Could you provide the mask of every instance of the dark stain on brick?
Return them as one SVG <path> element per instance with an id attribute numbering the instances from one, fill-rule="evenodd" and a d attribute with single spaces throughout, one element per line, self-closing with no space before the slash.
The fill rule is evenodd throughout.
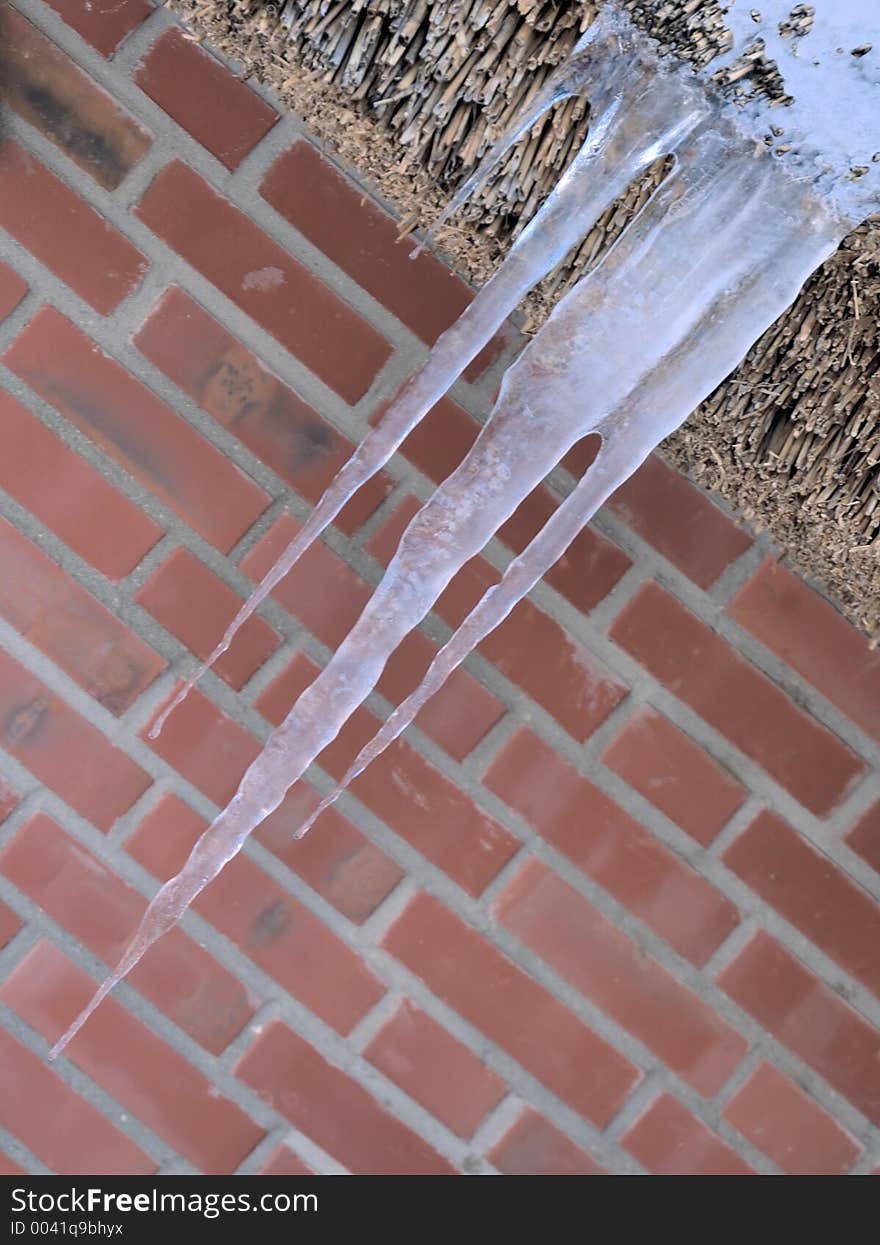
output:
<path id="1" fill-rule="evenodd" d="M 85 688 L 99 703 L 118 716 L 130 705 L 137 690 L 150 672 L 142 665 L 138 665 L 124 649 L 125 641 L 108 646 L 105 635 L 92 620 L 81 617 L 76 610 L 58 606 L 37 616 L 20 628 L 23 635 L 38 647 L 48 651 L 74 679 L 82 671 L 81 680 Z"/>
<path id="2" fill-rule="evenodd" d="M 335 450 L 329 427 L 318 421 L 302 420 L 290 407 L 285 395 L 281 394 L 260 413 L 260 420 L 267 434 L 283 442 L 288 471 L 292 474 Z"/>
<path id="3" fill-rule="evenodd" d="M 3 14 L 6 26 L 2 33 L 4 59 L 2 93 L 4 102 L 36 128 L 107 190 L 115 189 L 152 143 L 150 133 L 122 108 L 50 40 L 21 15 L 13 11 Z"/>
<path id="4" fill-rule="evenodd" d="M 120 185 L 132 161 L 125 161 L 117 148 L 102 134 L 84 124 L 76 112 L 45 87 L 35 83 L 22 82 L 16 75 L 13 85 L 12 103 L 18 112 L 38 128 L 106 188 L 111 190 Z"/>
<path id="5" fill-rule="evenodd" d="M 86 689 L 102 705 L 117 716 L 126 710 L 132 699 L 132 694 L 139 685 L 144 675 L 143 669 L 138 669 L 124 652 L 114 649 L 103 659 L 93 673 L 93 683 Z"/>
<path id="6" fill-rule="evenodd" d="M 232 346 L 207 370 L 199 387 L 199 403 L 222 424 L 232 429 L 244 440 L 276 449 L 270 464 L 292 478 L 336 449 L 331 431 L 320 419 L 310 417 L 309 408 L 269 373 L 241 346 Z"/>
<path id="7" fill-rule="evenodd" d="M 6 716 L 3 728 L 2 743 L 11 750 L 18 748 L 36 733 L 44 719 L 52 698 L 50 693 L 42 692 L 33 699 L 18 707 Z"/>
<path id="8" fill-rule="evenodd" d="M 341 855 L 331 863 L 329 868 L 325 872 L 325 881 L 331 887 L 340 882 L 351 864 L 357 860 L 362 850 L 362 846 L 358 845 Z"/>
<path id="9" fill-rule="evenodd" d="M 199 401 L 223 426 L 234 427 L 263 405 L 266 399 L 266 390 L 271 383 L 244 351 L 233 346 L 208 370 L 200 387 Z"/>
<path id="10" fill-rule="evenodd" d="M 93 401 L 70 385 L 57 384 L 43 374 L 34 378 L 38 389 L 47 394 L 54 405 L 58 403 L 61 410 L 66 406 L 79 417 L 80 421 L 94 431 L 94 439 L 104 448 L 112 447 L 144 476 L 148 477 L 173 500 L 179 497 L 173 462 L 165 455 L 158 454 L 151 448 L 147 436 L 140 434 L 138 428 L 125 419 L 119 419 L 119 411 L 105 410 L 100 403 Z"/>
<path id="11" fill-rule="evenodd" d="M 78 420 L 80 425 L 92 430 L 96 443 L 112 454 L 114 449 L 143 475 L 148 477 L 171 498 L 177 498 L 179 492 L 175 478 L 174 464 L 166 454 L 157 454 L 149 445 L 149 434 L 143 432 L 127 418 L 121 417 L 118 409 L 107 409 L 86 392 L 82 392 L 75 384 L 57 382 L 40 367 L 19 366 L 17 373 L 63 413 L 66 407 Z"/>
<path id="12" fill-rule="evenodd" d="M 265 946 L 275 940 L 290 926 L 292 918 L 290 910 L 282 900 L 277 900 L 261 910 L 253 920 L 248 941 L 248 945 L 255 948 Z"/>

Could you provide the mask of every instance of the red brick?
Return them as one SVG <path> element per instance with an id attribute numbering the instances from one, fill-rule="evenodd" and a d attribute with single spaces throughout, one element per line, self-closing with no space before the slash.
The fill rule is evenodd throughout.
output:
<path id="1" fill-rule="evenodd" d="M 383 565 L 387 567 L 395 553 L 402 535 L 411 520 L 421 508 L 422 504 L 414 494 L 407 494 L 390 516 L 364 544 L 364 549 Z"/>
<path id="2" fill-rule="evenodd" d="M 560 558 L 544 577 L 545 582 L 557 591 L 577 609 L 587 615 L 611 591 L 631 565 L 631 560 L 622 551 L 588 525 L 577 535 Z M 559 500 L 546 485 L 540 485 L 522 502 L 509 521 L 500 528 L 497 536 L 516 553 L 521 552 L 546 524 L 558 507 Z"/>
<path id="3" fill-rule="evenodd" d="M 197 690 L 193 690 L 169 717 L 156 740 L 147 738 L 151 723 L 144 727 L 141 736 L 155 752 L 219 806 L 225 806 L 235 793 L 246 769 L 262 750 L 259 741 Z"/>
<path id="4" fill-rule="evenodd" d="M 147 0 L 47 0 L 48 4 L 89 44 L 106 57 L 110 57 L 121 41 L 153 11 L 153 5 Z"/>
<path id="5" fill-rule="evenodd" d="M 240 854 L 229 862 L 193 905 L 195 910 L 235 944 L 282 987 L 340 1033 L 347 1033 L 384 994 L 384 987 L 364 962 L 316 917 L 253 862 Z M 205 826 L 201 818 L 175 797 L 169 796 L 146 818 L 126 843 L 126 850 L 163 883 L 179 870 Z"/>
<path id="6" fill-rule="evenodd" d="M 710 884 L 525 727 L 510 740 L 485 775 L 484 784 L 508 804 L 544 838 L 692 963 L 701 966 L 738 923 L 737 909 Z"/>
<path id="7" fill-rule="evenodd" d="M 295 1155 L 285 1146 L 281 1145 L 276 1148 L 258 1173 L 262 1175 L 285 1176 L 307 1176 L 315 1174 Z"/>
<path id="8" fill-rule="evenodd" d="M 135 75 L 136 84 L 183 128 L 217 158 L 227 169 L 234 170 L 277 121 L 278 113 L 181 29 L 174 27 L 164 32 L 152 46 Z"/>
<path id="9" fill-rule="evenodd" d="M 217 193 L 201 177 L 178 160 L 162 169 L 146 192 L 135 213 L 172 248 L 349 403 L 358 402 L 392 353 L 385 339 L 245 215 Z"/>
<path id="10" fill-rule="evenodd" d="M 469 1139 L 485 1116 L 505 1096 L 506 1086 L 503 1080 L 429 1016 L 405 999 L 391 1018 L 364 1050 L 365 1057 L 427 1110 L 459 1136 Z"/>
<path id="11" fill-rule="evenodd" d="M 420 1138 L 377 1103 L 371 1095 L 345 1073 L 328 1062 L 311 1046 L 281 1023 L 274 1023 L 260 1036 L 238 1063 L 235 1074 L 259 1093 L 261 1097 L 354 1174 L 386 1175 L 393 1174 L 453 1174 L 454 1169 Z"/>
<path id="12" fill-rule="evenodd" d="M 722 989 L 779 1041 L 788 1046 L 874 1123 L 880 1125 L 880 1033 L 764 931 L 759 931 L 735 960 L 719 975 L 718 982 Z"/>
<path id="13" fill-rule="evenodd" d="M 70 548 L 112 581 L 119 581 L 133 569 L 162 536 L 162 529 L 113 487 L 97 471 L 66 446 L 10 395 L 0 391 L 0 436 L 4 448 L 0 460 L 0 486 L 55 533 Z"/>
<path id="14" fill-rule="evenodd" d="M 289 868 L 351 921 L 360 924 L 384 901 L 404 875 L 404 871 L 334 808 L 325 811 L 304 839 L 295 841 L 292 836 L 321 800 L 318 793 L 303 781 L 293 788 L 279 807 L 258 828 L 255 837 Z"/>
<path id="15" fill-rule="evenodd" d="M 143 897 L 114 875 L 107 866 L 64 832 L 45 814 L 36 814 L 0 853 L 0 868 L 5 876 L 49 916 L 108 965 L 116 965 L 147 905 Z M 244 986 L 178 928 L 171 931 L 154 945 L 128 977 L 130 983 L 186 1032 L 213 1053 L 222 1052 L 253 1014 L 255 1003 Z"/>
<path id="16" fill-rule="evenodd" d="M 234 1170 L 263 1136 L 263 1131 L 196 1069 L 112 998 L 106 1000 L 64 1053 L 120 1104 L 202 1171 L 209 1173 L 226 1173 Z M 96 983 L 51 944 L 41 940 L 15 969 L 0 990 L 0 998 L 50 1043 L 56 1040 L 92 996 Z"/>
<path id="17" fill-rule="evenodd" d="M 403 740 L 395 741 L 351 786 L 352 793 L 391 828 L 472 895 L 479 895 L 518 848 L 518 841 L 496 821 L 481 810 L 469 796 L 426 761 Z M 300 653 L 255 702 L 256 708 L 274 723 L 281 721 L 300 692 L 311 683 L 318 669 Z M 361 747 L 374 735 L 380 723 L 363 707 L 355 712 L 337 738 L 318 758 L 318 764 L 339 780 Z"/>
<path id="18" fill-rule="evenodd" d="M 207 659 L 242 604 L 242 599 L 186 549 L 178 548 L 154 571 L 134 599 L 154 618 L 202 660 Z M 214 665 L 213 670 L 236 690 L 240 689 L 264 663 L 281 641 L 276 632 L 258 615 L 252 615 L 238 632 L 231 646 Z"/>
<path id="19" fill-rule="evenodd" d="M 136 347 L 207 412 L 306 499 L 316 503 L 355 447 L 200 306 L 179 288 L 173 287 L 165 293 L 134 339 Z M 337 527 L 350 534 L 356 531 L 386 497 L 394 482 L 384 470 L 361 488 L 334 521 Z"/>
<path id="20" fill-rule="evenodd" d="M 320 667 L 300 651 L 293 659 L 268 685 L 255 699 L 254 706 L 274 727 L 282 722 L 301 693 L 313 681 Z M 361 708 L 360 713 L 367 712 Z"/>
<path id="21" fill-rule="evenodd" d="M 267 494 L 142 384 L 55 309 L 47 306 L 38 313 L 5 353 L 4 362 L 71 422 L 84 431 L 97 445 L 219 549 L 227 553 L 270 503 Z"/>
<path id="22" fill-rule="evenodd" d="M 156 1171 L 158 1163 L 108 1121 L 103 1115 L 75 1092 L 37 1056 L 0 1028 L 0 1059 L 4 1072 L 4 1091 L 0 1098 L 0 1123 L 55 1173 L 61 1175 L 147 1175 Z"/>
<path id="23" fill-rule="evenodd" d="M 360 923 L 366 919 L 403 876 L 403 871 L 334 809 L 327 810 L 304 840 L 294 841 L 293 834 L 321 797 L 303 782 L 290 792 L 281 806 L 262 823 L 254 836 L 350 920 Z M 128 843 L 129 851 L 136 844 L 139 859 L 159 877 L 168 877 L 180 867 L 186 854 L 208 823 L 174 794 L 165 795 L 146 817 Z"/>
<path id="24" fill-rule="evenodd" d="M 561 460 L 561 465 L 567 470 L 578 477 L 583 476 L 596 459 L 601 445 L 601 437 L 597 434 L 593 433 L 579 439 Z"/>
<path id="25" fill-rule="evenodd" d="M 836 737 L 800 710 L 788 696 L 658 585 L 647 584 L 617 618 L 610 631 L 611 637 L 665 686 L 767 772 L 816 816 L 826 816 L 846 795 L 863 772 L 863 764 Z"/>
<path id="26" fill-rule="evenodd" d="M 584 742 L 604 721 L 615 707 L 628 695 L 628 691 L 589 650 L 528 599 L 524 599 L 511 613 L 505 622 L 485 640 L 479 649 L 480 653 L 546 711 L 578 742 Z"/>
<path id="27" fill-rule="evenodd" d="M 167 663 L 37 547 L 0 518 L 0 561 L 3 565 L 3 576 L 0 582 L 0 615 L 111 712 L 120 716 L 164 668 Z"/>
<path id="28" fill-rule="evenodd" d="M 650 1173 L 657 1175 L 751 1175 L 754 1171 L 737 1154 L 674 1098 L 662 1093 L 623 1137 L 621 1143 Z"/>
<path id="29" fill-rule="evenodd" d="M 480 426 L 474 417 L 447 396 L 443 396 L 403 442 L 399 452 L 430 480 L 437 484 L 446 479 L 464 458 L 476 439 Z M 392 400 L 381 403 L 368 420 L 374 426 L 380 423 Z"/>
<path id="30" fill-rule="evenodd" d="M 858 631 L 825 599 L 773 559 L 769 557 L 756 573 L 740 590 L 727 609 L 731 616 L 762 643 L 817 689 L 831 702 L 875 740 L 880 742 L 880 652 L 872 649 L 867 638 Z"/>
<path id="31" fill-rule="evenodd" d="M 671 722 L 650 706 L 640 706 L 632 714 L 624 727 L 602 754 L 600 760 L 704 847 L 708 846 L 741 805 L 747 793 L 733 777 Z"/>
<path id="32" fill-rule="evenodd" d="M 501 718 L 506 710 L 505 706 L 460 666 L 416 717 L 415 723 L 456 760 L 463 760 Z M 415 630 L 404 640 L 389 660 L 377 689 L 396 706 L 418 685 L 439 647 L 427 638 L 422 631 Z M 417 500 L 411 496 L 403 502 L 395 513 L 363 547 L 386 566 L 391 560 L 403 529 L 419 507 Z"/>
<path id="33" fill-rule="evenodd" d="M 426 982 L 432 991 L 505 1050 L 544 1085 L 600 1128 L 614 1116 L 641 1075 L 636 1067 L 583 1024 L 578 1018 L 472 929 L 465 925 L 434 898 L 420 893 L 390 929 L 383 942 L 386 949 Z"/>
<path id="34" fill-rule="evenodd" d="M 24 1174 L 24 1169 L 14 1162 L 4 1153 L 0 1150 L 0 1175 L 6 1176 Z"/>
<path id="35" fill-rule="evenodd" d="M 19 931 L 22 927 L 23 923 L 14 911 L 0 900 L 0 949 L 5 947 Z"/>
<path id="36" fill-rule="evenodd" d="M 513 610 L 508 619 L 479 646 L 479 652 L 548 712 L 579 742 L 583 742 L 628 693 L 600 661 L 527 598 Z M 479 556 L 464 567 L 441 596 L 434 610 L 451 627 L 458 627 L 483 594 L 501 578 L 499 572 Z M 365 547 L 383 562 L 389 562 L 404 528 L 419 507 L 417 499 L 408 497 Z"/>
<path id="37" fill-rule="evenodd" d="M 517 1121 L 488 1153 L 487 1158 L 502 1174 L 523 1176 L 530 1175 L 599 1175 L 604 1173 L 604 1169 L 540 1115 L 530 1108 L 525 1108 Z"/>
<path id="38" fill-rule="evenodd" d="M 18 805 L 20 801 L 19 793 L 0 776 L 0 823 L 1 825 Z"/>
<path id="39" fill-rule="evenodd" d="M 314 544 L 272 592 L 271 596 L 328 648 L 335 649 L 343 641 L 372 593 L 369 585 L 337 555 L 320 541 Z M 282 515 L 240 563 L 240 570 L 257 583 L 269 571 L 283 551 L 299 532 L 301 525 L 288 515 Z"/>
<path id="40" fill-rule="evenodd" d="M 4 319 L 10 315 L 19 304 L 28 290 L 28 284 L 18 273 L 5 263 L 0 263 L 0 319 Z"/>
<path id="41" fill-rule="evenodd" d="M 728 849 L 724 856 L 725 863 L 770 905 L 842 967 L 876 993 L 880 993 L 880 961 L 876 955 L 880 941 L 880 910 L 874 900 L 835 866 L 829 858 L 811 846 L 780 818 L 766 811 L 761 813 Z"/>
<path id="42" fill-rule="evenodd" d="M 0 225 L 88 304 L 103 315 L 108 315 L 139 285 L 149 265 L 145 257 L 104 218 L 17 142 L 9 139 L 0 150 Z"/>
<path id="43" fill-rule="evenodd" d="M 5 12 L 5 102 L 107 190 L 116 188 L 150 146 L 151 134 L 76 65 L 72 60 L 14 9 L 7 5 Z"/>
<path id="44" fill-rule="evenodd" d="M 544 709 L 578 742 L 584 742 L 628 694 L 628 689 L 616 680 L 601 661 L 526 597 L 517 605 L 502 625 L 489 635 L 478 648 L 479 653 Z M 436 611 L 449 626 L 457 627 L 490 587 L 499 582 L 500 574 L 482 558 L 474 558 L 455 578 L 439 600 Z"/>
<path id="45" fill-rule="evenodd" d="M 845 841 L 851 849 L 859 855 L 880 874 L 880 799 L 866 811 L 851 832 L 846 836 Z"/>
<path id="46" fill-rule="evenodd" d="M 700 587 L 708 589 L 730 565 L 751 547 L 753 541 L 709 497 L 655 453 L 613 495 L 608 504 L 611 510 L 649 544 Z"/>
<path id="47" fill-rule="evenodd" d="M 532 858 L 500 894 L 492 909 L 498 920 L 582 994 L 636 1037 L 676 1074 L 703 1096 L 710 1097 L 723 1087 L 744 1056 L 749 1044 L 702 999 L 685 987 L 544 864 Z"/>
<path id="48" fill-rule="evenodd" d="M 459 666 L 415 718 L 415 724 L 457 761 L 462 761 L 506 713 L 506 706 L 463 668 Z M 422 632 L 417 630 L 407 636 L 389 660 L 377 685 L 379 692 L 390 700 L 393 705 L 399 705 L 420 683 L 439 647 Z"/>
<path id="49" fill-rule="evenodd" d="M 106 832 L 152 783 L 150 776 L 111 743 L 97 730 L 6 653 L 0 650 L 0 743 L 41 781 L 99 829 Z"/>
<path id="50" fill-rule="evenodd" d="M 430 346 L 458 317 L 474 297 L 470 287 L 427 251 L 412 259 L 413 239 L 399 237 L 399 223 L 370 200 L 359 186 L 350 181 L 310 143 L 301 139 L 277 159 L 260 184 L 260 194 L 313 244 Z M 473 380 L 489 367 L 505 348 L 510 332 L 500 331 L 465 371 L 466 379 Z"/>
<path id="51" fill-rule="evenodd" d="M 770 1064 L 762 1063 L 725 1109 L 724 1118 L 736 1128 L 785 1172 L 794 1175 L 838 1175 L 848 1173 L 862 1148 L 828 1115 L 796 1085 Z"/>

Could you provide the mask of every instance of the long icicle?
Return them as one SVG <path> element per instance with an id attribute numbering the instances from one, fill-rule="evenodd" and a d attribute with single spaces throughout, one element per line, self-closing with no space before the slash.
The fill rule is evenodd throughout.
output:
<path id="1" fill-rule="evenodd" d="M 159 890 L 117 969 L 51 1052 L 57 1055 L 108 991 L 177 920 L 328 743 L 376 684 L 389 654 L 427 612 L 459 567 L 479 549 L 573 442 L 597 427 L 601 431 L 606 465 L 611 446 L 624 457 L 612 474 L 618 482 L 677 423 L 708 390 L 700 388 L 680 394 L 670 413 L 655 410 L 649 436 L 632 422 L 627 399 L 667 355 L 674 356 L 726 283 L 738 287 L 746 273 L 762 266 L 788 234 L 797 239 L 797 217 L 776 219 L 773 228 L 757 231 L 760 244 L 749 253 L 747 242 L 769 200 L 759 192 L 767 158 L 739 159 L 738 177 L 727 167 L 723 183 L 714 176 L 712 159 L 723 162 L 724 141 L 712 132 L 695 140 L 686 155 L 688 167 L 673 176 L 593 275 L 565 296 L 540 334 L 505 376 L 498 405 L 467 458 L 412 521 L 386 574 L 348 638 L 270 737 L 262 754 L 249 769 L 234 799 L 201 837 L 180 873 Z M 779 296 L 777 275 L 767 277 L 770 309 L 758 333 L 786 306 L 809 271 L 834 247 L 824 238 L 820 255 L 812 244 L 808 263 L 797 246 L 790 246 L 797 275 Z M 643 338 L 638 351 L 624 331 L 628 306 L 638 297 L 640 273 L 655 276 L 652 302 L 643 299 L 632 328 Z M 737 362 L 753 339 L 754 318 L 736 318 L 738 353 L 710 365 L 718 377 Z M 783 180 L 768 196 L 777 218 Z M 706 264 L 718 251 L 731 256 L 727 265 Z M 597 409 L 591 409 L 583 381 L 588 375 Z M 706 266 L 713 277 L 700 288 L 699 276 Z M 542 563 L 555 545 L 539 544 Z"/>
<path id="2" fill-rule="evenodd" d="M 183 684 L 150 728 L 149 737 L 156 739 L 170 714 L 229 647 L 240 628 L 340 512 L 356 491 L 385 465 L 400 445 L 489 341 L 526 294 L 576 245 L 640 172 L 670 150 L 706 116 L 709 107 L 701 90 L 685 82 L 684 73 L 661 72 L 655 60 L 639 59 L 624 36 L 629 27 L 609 11 L 590 28 L 594 36 L 558 74 L 564 95 L 593 92 L 598 114 L 587 141 L 548 200 L 513 245 L 508 256 L 454 324 L 440 336 L 424 366 L 410 378 L 375 429 L 371 429 L 327 489 L 298 534 L 236 614 L 211 654 Z M 535 102 L 526 119 L 531 125 L 558 97 L 549 89 Z M 526 121 L 516 122 L 491 152 L 496 161 L 517 137 Z M 478 176 L 466 184 L 472 188 L 480 181 Z"/>

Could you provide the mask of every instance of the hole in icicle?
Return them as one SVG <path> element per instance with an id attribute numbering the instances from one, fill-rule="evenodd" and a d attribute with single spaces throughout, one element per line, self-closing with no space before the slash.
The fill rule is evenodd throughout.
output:
<path id="1" fill-rule="evenodd" d="M 562 460 L 561 465 L 578 478 L 583 477 L 598 455 L 602 442 L 601 434 L 591 433 L 575 443 Z"/>
<path id="2" fill-rule="evenodd" d="M 604 212 L 587 235 L 574 246 L 538 286 L 540 293 L 549 305 L 596 266 L 622 235 L 625 230 L 669 176 L 675 165 L 674 156 L 668 155 L 659 158 L 643 173 L 632 181 L 624 192 Z M 527 222 L 523 220 L 516 232 Z"/>

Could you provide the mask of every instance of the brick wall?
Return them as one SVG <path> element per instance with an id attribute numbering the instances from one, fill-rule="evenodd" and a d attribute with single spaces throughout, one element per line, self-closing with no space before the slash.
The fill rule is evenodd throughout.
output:
<path id="1" fill-rule="evenodd" d="M 0 1170 L 86 1172 L 869 1172 L 880 1163 L 880 907 L 880 656 L 775 555 L 657 456 L 638 472 L 533 594 L 301 845 L 289 835 L 388 708 L 409 692 L 441 640 L 555 506 L 568 470 L 537 491 L 392 659 L 376 694 L 173 933 L 158 944 L 54 1066 L 44 1054 L 121 949 L 158 881 L 169 876 L 294 698 L 339 642 L 377 581 L 406 519 L 468 447 L 517 339 L 508 329 L 246 628 L 226 657 L 151 745 L 146 729 L 179 680 L 212 646 L 249 584 L 265 570 L 367 426 L 470 295 L 432 256 L 411 264 L 384 208 L 319 154 L 301 128 L 143 0 L 20 0 L 5 13 L 14 119 L 0 162 L 0 722 Z"/>

